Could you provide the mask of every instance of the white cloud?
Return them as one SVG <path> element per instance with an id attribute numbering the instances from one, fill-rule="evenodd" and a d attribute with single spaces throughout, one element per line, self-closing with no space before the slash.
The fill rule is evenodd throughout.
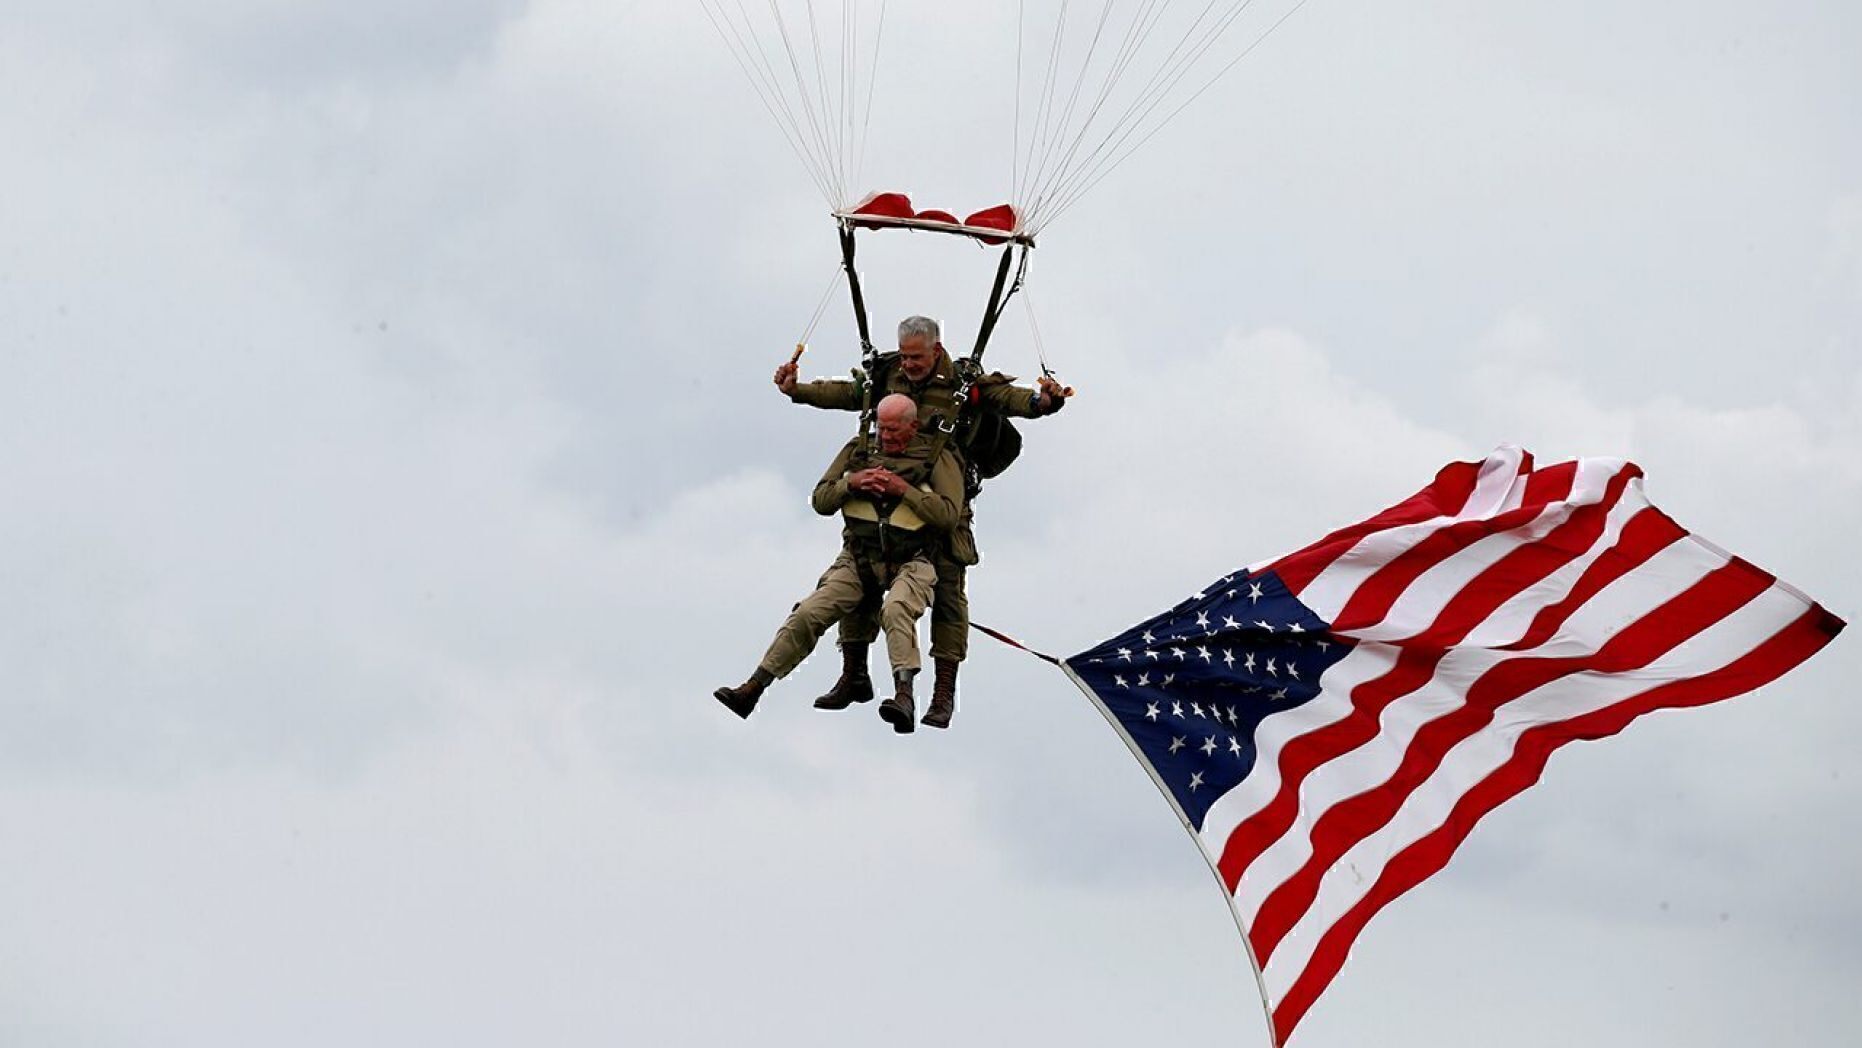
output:
<path id="1" fill-rule="evenodd" d="M 1830 207 L 1828 264 L 1838 283 L 1855 299 L 1862 300 L 1862 193 L 1839 197 Z"/>
<path id="2" fill-rule="evenodd" d="M 0 516 L 0 820 L 12 845 L 0 1038 L 45 1043 L 428 1041 L 949 1043 L 989 1029 L 1007 1040 L 1123 1044 L 1166 1028 L 1228 1037 L 1259 1028 L 1236 943 L 1199 862 L 1122 748 L 1052 671 L 979 638 L 955 730 L 895 740 L 866 709 L 831 718 L 806 708 L 834 668 L 817 658 L 742 726 L 713 707 L 710 688 L 741 677 L 837 542 L 801 501 L 848 419 L 785 407 L 765 385 L 834 256 L 818 207 L 702 22 L 666 7 L 565 1 L 433 15 L 431 3 L 389 5 L 380 39 L 358 39 L 342 13 L 197 4 L 166 25 L 44 6 L 0 40 L 0 194 L 34 206 L 0 208 L 0 482 L 16 511 Z M 1444 462 L 1520 441 L 1542 455 L 1631 454 L 1660 506 L 1845 612 L 1862 605 L 1854 559 L 1862 373 L 1814 346 L 1854 344 L 1853 313 L 1815 313 L 1793 289 L 1855 267 L 1853 207 L 1837 205 L 1824 255 L 1797 205 L 1829 196 L 1790 179 L 1848 162 L 1829 109 L 1805 103 L 1756 147 L 1674 107 L 1742 97 L 1737 128 L 1814 96 L 1704 49 L 1726 26 L 1703 15 L 1684 53 L 1569 67 L 1585 21 L 1560 15 L 1550 45 L 1486 8 L 1474 42 L 1396 14 L 1349 26 L 1319 18 L 1159 157 L 1111 180 L 1043 244 L 1035 290 L 1052 357 L 1082 394 L 1063 416 L 1027 425 L 1028 457 L 978 505 L 987 563 L 973 578 L 978 618 L 1062 651 L 1089 643 L 1205 581 L 1408 495 Z M 1827 1041 L 1855 1029 L 1855 845 L 1830 832 L 1858 800 L 1844 742 L 1859 726 L 1843 691 L 1858 669 L 1845 640 L 1766 694 L 1654 721 L 1553 762 L 1546 784 L 1495 816 L 1452 869 L 1381 918 L 1303 1040 L 1420 1039 L 1444 1017 L 1489 1040 L 1522 1007 L 1584 995 L 1599 1042 L 1748 1043 L 1752 1023 L 1788 1021 Z M 877 322 L 927 308 L 961 332 L 988 273 L 984 255 L 877 237 L 863 245 Z M 914 189 L 987 186 L 1001 155 L 943 136 Z M 948 75 L 926 120 L 995 113 L 988 85 Z M 824 373 L 851 362 L 838 316 L 810 351 Z M 1032 354 L 1016 320 L 990 359 L 1025 374 Z M 1712 201 L 1714 251 L 1673 234 Z M 1651 206 L 1689 165 L 1725 176 L 1675 189 L 1676 211 Z M 1650 21 L 1609 37 L 1630 52 L 1671 29 Z M 1461 55 L 1490 93 L 1415 55 Z M 1656 968 L 1685 974 L 1652 992 L 1635 978 Z M 1652 155 L 1647 126 L 1669 129 L 1675 152 Z M 1667 75 L 1728 66 L 1727 81 Z"/>

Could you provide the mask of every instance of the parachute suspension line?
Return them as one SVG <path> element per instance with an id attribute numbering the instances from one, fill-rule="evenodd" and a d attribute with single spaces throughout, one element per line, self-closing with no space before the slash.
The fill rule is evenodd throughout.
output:
<path id="1" fill-rule="evenodd" d="M 854 174 L 855 181 L 858 182 L 863 171 L 866 146 L 870 136 L 870 131 L 873 97 L 873 86 L 877 79 L 878 66 L 877 57 L 883 38 L 883 32 L 887 7 L 886 0 L 881 0 L 873 44 L 873 53 L 875 57 L 867 76 L 867 96 L 858 145 Z"/>
<path id="2" fill-rule="evenodd" d="M 1307 4 L 1308 0 L 1297 0 L 1294 4 L 1245 48 L 1173 109 L 1129 148 L 1079 186 L 1054 209 L 1046 221 L 1050 221 L 1063 213 L 1172 121 L 1185 108 L 1207 91 L 1231 69 L 1250 54 L 1287 21 Z"/>
<path id="3" fill-rule="evenodd" d="M 1052 378 L 1053 373 L 1045 355 L 1045 346 L 1030 293 L 1024 290 L 1022 294 L 1022 302 L 1034 345 L 1037 351 L 1037 359 L 1043 375 Z"/>
<path id="4" fill-rule="evenodd" d="M 831 169 L 829 183 L 833 191 L 832 201 L 844 201 L 844 188 L 837 177 L 838 172 L 832 169 L 834 153 L 827 141 L 827 136 L 816 113 L 804 75 L 785 19 L 776 0 L 768 0 L 768 6 L 778 29 L 778 33 L 785 49 L 803 111 L 821 156 Z M 812 0 L 809 1 L 810 22 L 812 22 Z"/>
<path id="5" fill-rule="evenodd" d="M 838 210 L 849 204 L 863 165 L 871 126 L 878 57 L 887 15 L 888 0 L 879 0 L 876 28 L 868 34 L 861 10 L 870 0 L 838 0 L 838 13 L 823 0 L 700 0 L 700 6 L 830 208 Z"/>
<path id="6" fill-rule="evenodd" d="M 1127 15 L 1115 16 L 1109 1 L 1094 16 L 1093 32 L 1078 34 L 1079 43 L 1068 41 L 1068 4 L 1061 3 L 1049 43 L 1049 72 L 1037 89 L 1023 82 L 1018 65 L 1018 115 L 1024 90 L 1038 103 L 1030 132 L 1018 119 L 1015 194 L 1023 232 L 1032 235 L 1072 206 L 1303 7 L 1307 0 L 1276 0 L 1271 5 L 1249 0 L 1208 0 L 1175 17 L 1167 0 L 1138 0 Z M 1267 27 L 1231 57 L 1211 54 L 1219 47 L 1226 53 L 1244 18 Z M 1021 41 L 1046 29 L 1018 23 L 1018 63 L 1023 60 Z M 1154 59 L 1145 50 L 1155 36 L 1169 41 L 1161 59 Z M 1221 66 L 1201 84 L 1192 82 L 1207 65 Z M 1061 76 L 1074 75 L 1074 88 L 1061 98 Z M 1086 91 L 1087 78 L 1098 78 L 1099 87 Z M 1279 15 L 1259 14 L 1270 7 L 1284 9 Z M 1121 38 L 1115 49 L 1106 38 Z"/>
<path id="7" fill-rule="evenodd" d="M 1081 126 L 1080 134 L 1071 136 L 1073 140 L 1061 162 L 1062 170 L 1067 160 L 1077 148 L 1079 139 L 1090 125 L 1110 92 L 1115 86 L 1130 58 L 1135 52 L 1133 44 L 1138 35 L 1136 31 L 1150 10 L 1155 8 L 1163 0 L 1153 0 L 1140 10 L 1126 29 L 1125 36 L 1111 63 L 1111 71 L 1105 80 L 1088 110 L 1088 114 Z M 1106 12 L 1102 12 L 1100 28 L 1101 32 L 1112 4 L 1108 3 Z M 1082 62 L 1080 80 L 1084 79 L 1088 62 Z M 1095 46 L 1098 35 L 1096 31 Z"/>
<path id="8" fill-rule="evenodd" d="M 1013 133 L 1011 144 L 1011 200 L 1021 201 L 1020 164 L 1020 142 L 1023 44 L 1025 15 L 1025 0 L 1018 0 L 1017 8 L 1016 63 Z"/>
<path id="9" fill-rule="evenodd" d="M 1162 0 L 1153 0 L 1137 11 L 1126 30 L 1124 38 L 1101 87 L 1059 165 L 1059 170 L 1065 172 L 1071 168 L 1082 144 L 1104 109 L 1105 104 L 1124 77 L 1164 13 Z M 1035 201 L 1034 208 L 1037 212 L 1041 209 L 1042 201 Z"/>
<path id="10" fill-rule="evenodd" d="M 838 264 L 833 268 L 828 282 L 803 332 L 797 340 L 798 345 L 807 343 L 814 333 L 823 317 L 828 304 L 836 287 L 842 278 L 842 266 Z"/>
<path id="11" fill-rule="evenodd" d="M 1252 4 L 1253 0 L 1241 0 L 1205 28 L 1205 23 L 1220 0 L 1209 0 L 1162 60 L 1133 100 L 1088 158 L 1089 165 L 1109 141 L 1122 143 L 1149 113 L 1154 100 L 1166 96 L 1182 74 L 1240 13 Z M 1074 171 L 1060 173 L 1043 195 L 1045 203 L 1064 190 L 1064 185 Z"/>
<path id="12" fill-rule="evenodd" d="M 1036 107 L 1032 132 L 1029 140 L 1027 157 L 1024 166 L 1028 173 L 1030 190 L 1039 185 L 1038 174 L 1033 170 L 1038 148 L 1050 131 L 1049 122 L 1052 101 L 1066 23 L 1067 0 L 1062 0 L 1056 20 L 1054 36 L 1049 48 L 1049 56 L 1040 101 Z"/>
<path id="13" fill-rule="evenodd" d="M 743 39 L 742 32 L 716 0 L 701 0 L 701 6 L 765 108 L 813 182 L 824 197 L 832 201 L 833 194 L 825 174 L 805 145 L 805 139 L 781 90 L 756 62 L 751 44 Z M 767 67 L 767 54 L 762 56 Z"/>
<path id="14" fill-rule="evenodd" d="M 1051 100 L 1044 137 L 1039 147 L 1039 157 L 1032 175 L 1034 185 L 1041 185 L 1058 147 L 1065 143 L 1073 109 L 1092 55 L 1096 48 L 1111 6 L 1111 0 L 1107 1 L 1087 48 L 1087 56 L 1082 62 L 1065 106 L 1056 119 L 1052 107 L 1060 98 L 1057 91 Z M 1063 4 L 1058 17 L 1062 21 L 1067 17 L 1065 4 Z M 1056 59 L 1064 52 L 1064 46 L 1057 46 Z M 1066 74 L 1064 68 L 1056 68 L 1061 78 Z M 1057 25 L 1057 45 L 1061 36 Z M 1058 79 L 1054 86 L 1059 86 Z"/>
<path id="15" fill-rule="evenodd" d="M 838 175 L 840 168 L 835 150 L 837 129 L 831 113 L 826 86 L 820 39 L 813 1 L 808 0 L 804 7 L 808 32 L 807 42 L 809 46 L 808 55 L 812 68 L 815 91 L 814 99 L 822 129 L 822 138 L 828 154 L 830 168 Z M 841 188 L 837 182 L 837 191 Z"/>
<path id="16" fill-rule="evenodd" d="M 1116 137 L 1108 136 L 1084 163 L 1072 173 L 1073 184 L 1057 187 L 1058 194 L 1065 197 L 1083 180 L 1096 181 L 1095 172 L 1134 135 L 1138 133 L 1155 110 L 1166 101 L 1195 65 L 1252 4 L 1254 0 L 1242 0 L 1216 19 L 1194 44 L 1189 43 L 1196 26 L 1214 5 L 1207 8 L 1181 40 L 1114 130 Z M 1169 121 L 1167 117 L 1145 134 L 1134 150 Z"/>
<path id="17" fill-rule="evenodd" d="M 839 108 L 841 120 L 841 133 L 844 143 L 856 142 L 854 126 L 857 109 L 850 101 L 854 96 L 858 59 L 857 34 L 857 4 L 843 1 L 842 8 L 840 54 L 842 58 L 838 86 Z"/>
<path id="18" fill-rule="evenodd" d="M 832 203 L 837 197 L 836 192 L 826 158 L 819 145 L 819 138 L 804 127 L 804 121 L 789 100 L 789 94 L 761 35 L 757 34 L 752 19 L 742 0 L 736 0 L 737 10 L 746 30 L 757 43 L 756 56 L 761 59 L 764 74 L 771 89 L 780 101 L 798 140 L 809 156 L 811 165 L 817 173 L 823 196 Z M 793 60 L 792 51 L 787 54 Z"/>
<path id="19" fill-rule="evenodd" d="M 846 194 L 845 140 L 842 131 L 842 122 L 830 100 L 820 35 L 813 0 L 808 0 L 806 7 L 808 28 L 822 123 L 831 164 L 839 179 L 837 188 L 844 201 Z M 846 65 L 843 52 L 842 68 Z"/>
<path id="20" fill-rule="evenodd" d="M 1037 359 L 1043 376 L 1057 381 L 1057 377 L 1051 367 L 1045 354 L 1045 347 L 1030 294 L 1024 289 L 1022 300 L 1037 352 Z M 1062 385 L 1060 394 L 1064 399 L 1074 396 L 1074 387 Z"/>
<path id="21" fill-rule="evenodd" d="M 1161 3 L 1154 3 L 1136 12 L 1127 36 L 1133 38 L 1133 45 L 1126 53 L 1127 65 L 1149 37 L 1164 13 Z M 1064 168 L 1045 181 L 1037 179 L 1031 187 L 1034 199 L 1030 209 L 1036 216 L 1031 224 L 1037 226 L 1041 224 L 1039 216 L 1044 201 L 1051 196 L 1055 184 L 1063 178 L 1067 172 Z M 1071 136 L 1075 147 L 1085 138 L 1092 119 L 1099 114 L 1096 106 L 1087 123 Z M 1194 32 L 1217 0 L 1211 0 L 1186 32 L 1186 36 Z M 1115 62 L 1112 75 L 1108 76 L 1108 88 L 1115 86 L 1113 82 L 1123 77 L 1124 69 Z M 1182 46 L 1181 41 L 1163 61 L 1167 65 Z M 1144 89 L 1139 92 L 1140 100 L 1144 95 Z M 1087 63 L 1082 62 L 1082 71 Z M 1152 79 L 1157 79 L 1155 70 Z M 1117 133 L 1116 124 L 1112 133 Z"/>
<path id="22" fill-rule="evenodd" d="M 1067 144 L 1066 130 L 1070 125 L 1086 77 L 1112 11 L 1114 0 L 1105 1 L 1087 47 L 1086 55 L 1081 61 L 1066 103 L 1056 127 L 1057 133 L 1052 136 L 1043 151 L 1040 163 L 1035 175 L 1038 185 L 1041 173 L 1046 171 L 1058 152 Z"/>

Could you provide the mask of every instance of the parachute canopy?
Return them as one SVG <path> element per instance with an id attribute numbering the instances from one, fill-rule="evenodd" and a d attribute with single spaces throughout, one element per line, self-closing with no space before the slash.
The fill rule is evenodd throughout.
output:
<path id="1" fill-rule="evenodd" d="M 853 208 L 836 211 L 834 216 L 858 228 L 906 228 L 949 233 L 970 237 L 992 246 L 1012 241 L 1032 246 L 1031 236 L 1016 232 L 1020 218 L 1012 205 L 1002 204 L 972 214 L 961 220 L 950 212 L 933 209 L 916 211 L 909 197 L 901 193 L 876 193 L 868 196 Z"/>

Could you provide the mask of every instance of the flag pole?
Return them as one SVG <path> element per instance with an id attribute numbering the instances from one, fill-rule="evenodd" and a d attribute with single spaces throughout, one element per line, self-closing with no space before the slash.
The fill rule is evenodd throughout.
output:
<path id="1" fill-rule="evenodd" d="M 1135 741 L 1094 690 L 1079 677 L 1065 660 L 1042 656 L 1055 664 L 1089 699 L 1123 741 L 1169 804 L 1197 848 L 1215 879 L 1222 897 L 1239 933 L 1254 976 L 1267 1023 L 1270 1048 L 1281 1048 L 1261 967 L 1257 959 L 1243 919 L 1235 907 L 1233 898 L 1215 860 L 1208 851 L 1201 836 L 1188 818 L 1176 798 L 1160 778 Z"/>

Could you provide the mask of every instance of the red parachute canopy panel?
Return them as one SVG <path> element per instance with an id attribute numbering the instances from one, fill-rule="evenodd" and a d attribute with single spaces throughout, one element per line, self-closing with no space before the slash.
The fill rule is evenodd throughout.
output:
<path id="1" fill-rule="evenodd" d="M 1003 204 L 976 212 L 961 220 L 950 212 L 936 209 L 916 210 L 908 196 L 902 193 L 873 193 L 852 208 L 834 212 L 836 217 L 848 221 L 857 229 L 906 228 L 966 236 L 993 245 L 1014 241 L 1032 246 L 1032 238 L 1017 232 L 1020 217 L 1011 205 Z"/>

